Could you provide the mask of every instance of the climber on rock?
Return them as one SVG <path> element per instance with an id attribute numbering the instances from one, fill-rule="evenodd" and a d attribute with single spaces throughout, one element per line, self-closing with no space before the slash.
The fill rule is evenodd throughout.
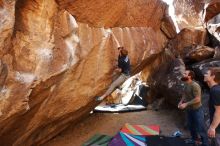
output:
<path id="1" fill-rule="evenodd" d="M 105 93 L 101 96 L 96 97 L 97 102 L 98 101 L 101 101 L 111 94 L 115 89 L 115 88 L 119 86 L 127 80 L 130 76 L 130 61 L 128 55 L 128 51 L 123 47 L 118 47 L 119 54 L 118 57 L 118 68 L 114 71 L 121 73 L 121 75 L 113 82 Z"/>

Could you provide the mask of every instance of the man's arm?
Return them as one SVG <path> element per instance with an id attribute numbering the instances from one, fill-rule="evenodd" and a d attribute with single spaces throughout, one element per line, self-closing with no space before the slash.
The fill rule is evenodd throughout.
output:
<path id="1" fill-rule="evenodd" d="M 200 102 L 201 99 L 200 96 L 196 96 L 196 97 L 188 102 L 184 103 L 182 103 L 180 102 L 178 106 L 178 108 L 183 109 L 187 108 L 186 107 L 197 103 Z"/>
<path id="2" fill-rule="evenodd" d="M 187 101 L 187 106 L 188 106 L 199 103 L 200 101 L 201 103 L 201 90 L 200 85 L 196 84 L 194 85 L 192 90 L 193 90 L 194 99 L 193 99 L 188 102 Z"/>
<path id="3" fill-rule="evenodd" d="M 218 126 L 220 122 L 220 115 L 219 117 L 220 113 L 220 95 L 219 97 L 220 93 L 220 90 L 217 90 L 212 93 L 213 102 L 214 100 L 215 111 L 212 122 L 208 130 L 208 136 L 212 138 L 214 138 L 216 134 L 216 129 Z"/>
<path id="4" fill-rule="evenodd" d="M 208 136 L 212 138 L 214 138 L 216 135 L 216 129 L 220 123 L 220 115 L 219 117 L 220 113 L 220 106 L 215 106 L 215 111 L 214 115 L 213 120 L 208 130 Z"/>
<path id="5" fill-rule="evenodd" d="M 210 126 L 211 128 L 216 129 L 220 123 L 220 106 L 215 106 L 215 111 L 214 115 L 213 120 Z"/>
<path id="6" fill-rule="evenodd" d="M 188 106 L 201 102 L 201 90 L 200 86 L 196 84 L 195 87 L 194 85 L 192 90 L 193 90 L 194 99 L 191 100 L 185 103 L 182 103 L 179 107 L 180 109 L 184 109 Z"/>
<path id="7" fill-rule="evenodd" d="M 179 104 L 182 104 L 185 100 L 185 96 L 182 96 L 181 100 L 180 100 Z"/>
<path id="8" fill-rule="evenodd" d="M 118 73 L 121 73 L 122 71 L 122 69 L 118 67 L 119 68 L 117 68 L 114 70 Z"/>
<path id="9" fill-rule="evenodd" d="M 189 106 L 200 102 L 201 101 L 201 97 L 200 96 L 196 96 L 196 97 L 188 102 L 186 102 L 187 106 Z"/>
<path id="10" fill-rule="evenodd" d="M 215 108 L 215 111 L 213 119 L 211 124 L 210 127 L 215 129 L 219 124 L 220 122 L 220 90 L 216 90 L 212 95 L 213 95 L 213 99 Z"/>
<path id="11" fill-rule="evenodd" d="M 186 98 L 185 97 L 185 86 L 183 86 L 183 94 L 181 98 L 181 99 L 178 104 L 178 108 L 180 108 L 180 105 L 184 102 Z"/>

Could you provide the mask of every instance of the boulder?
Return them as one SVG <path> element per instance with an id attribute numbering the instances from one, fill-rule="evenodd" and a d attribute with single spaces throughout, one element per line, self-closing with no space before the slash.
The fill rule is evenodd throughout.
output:
<path id="1" fill-rule="evenodd" d="M 91 26 L 99 27 L 103 27 L 103 26 L 107 28 L 112 27 L 151 27 L 157 30 L 160 26 L 162 18 L 167 6 L 163 1 L 159 0 L 138 0 L 140 1 L 132 0 L 116 0 L 118 1 L 110 0 L 77 0 L 73 1 L 67 0 L 58 0 L 58 4 L 63 8 L 64 8 L 71 14 L 80 22 L 88 24 Z"/>
<path id="2" fill-rule="evenodd" d="M 167 10 L 162 20 L 161 27 L 161 29 L 164 33 L 169 39 L 173 39 L 177 34 L 175 26 L 173 21 L 171 17 L 171 15 L 170 17 Z"/>
<path id="3" fill-rule="evenodd" d="M 202 28 L 203 24 L 202 17 L 200 14 L 202 10 L 203 10 L 205 5 L 205 1 L 203 0 L 199 1 L 189 0 L 174 0 L 173 3 L 175 14 L 174 14 L 176 18 L 177 23 L 180 30 L 184 29 L 185 28 L 190 28 L 194 29 L 198 28 Z"/>
<path id="4" fill-rule="evenodd" d="M 209 59 L 202 61 L 191 65 L 191 67 L 195 73 L 198 78 L 198 80 L 203 81 L 204 77 L 204 75 L 206 72 L 208 68 L 213 67 L 220 67 L 220 60 L 218 59 Z"/>
<path id="5" fill-rule="evenodd" d="M 168 44 L 168 48 L 172 50 L 173 53 L 178 54 L 179 54 L 183 59 L 186 53 L 187 53 L 197 45 L 204 45 L 208 44 L 208 35 L 206 29 L 190 29 L 186 28 L 182 30 L 181 31 L 174 39 L 170 40 Z"/>
<path id="6" fill-rule="evenodd" d="M 134 0 L 128 1 L 123 0 L 117 1 L 110 0 L 106 1 L 90 0 L 62 1 L 48 0 L 44 1 L 40 0 L 25 0 L 9 1 L 3 0 L 3 11 L 0 7 L 0 15 L 9 14 L 3 17 L 4 21 L 0 21 L 0 36 L 4 39 L 0 39 L 0 57 L 1 61 L 0 70 L 0 89 L 0 145 L 14 145 L 18 146 L 29 145 L 40 145 L 53 137 L 70 125 L 82 119 L 98 104 L 93 97 L 103 94 L 113 80 L 113 71 L 117 64 L 118 46 L 123 46 L 128 49 L 132 70 L 141 64 L 145 60 L 162 51 L 168 40 L 164 34 L 160 29 L 164 12 L 167 7 L 164 3 L 158 0 L 153 0 L 149 1 L 145 0 L 138 1 Z M 145 67 L 142 65 L 140 71 Z"/>
<path id="7" fill-rule="evenodd" d="M 213 58 L 218 59 L 220 60 L 220 46 L 216 46 L 218 47 L 215 47 L 215 53 L 213 57 Z"/>
<path id="8" fill-rule="evenodd" d="M 214 17 L 220 13 L 220 1 L 218 0 L 211 0 L 205 7 L 204 13 L 203 14 L 204 22 L 207 22 Z"/>
<path id="9" fill-rule="evenodd" d="M 172 54 L 170 50 L 166 49 L 164 52 L 157 56 L 155 60 L 148 69 L 145 70 L 149 70 L 149 68 L 153 68 L 150 73 L 144 70 L 143 69 L 143 74 L 148 74 L 148 76 L 147 83 L 148 83 L 150 87 L 150 91 L 148 99 L 148 102 L 153 101 L 157 98 L 165 98 L 165 101 L 175 106 L 177 106 L 178 103 L 182 96 L 183 89 L 183 85 L 181 80 L 180 79 L 185 69 L 185 66 L 182 59 L 180 58 L 175 58 L 173 54 Z"/>
<path id="10" fill-rule="evenodd" d="M 215 37 L 218 41 L 218 44 L 220 44 L 220 34 L 219 36 L 220 32 L 220 16 L 218 20 L 219 20 L 219 23 L 215 24 L 210 23 L 207 25 L 207 29 L 211 35 Z"/>
<path id="11" fill-rule="evenodd" d="M 212 0 L 208 3 L 207 3 L 205 7 L 203 13 L 203 15 L 204 27 L 205 25 L 210 34 L 214 36 L 218 41 L 219 44 L 220 40 L 220 34 L 219 36 L 220 32 L 220 1 L 218 0 Z"/>
<path id="12" fill-rule="evenodd" d="M 15 0 L 9 0 L 11 1 L 5 0 L 0 0 L 0 58 L 2 58 L 4 54 L 6 54 L 9 50 L 11 46 L 11 38 L 13 31 L 13 29 L 15 21 L 15 15 L 14 17 L 15 9 Z"/>
<path id="13" fill-rule="evenodd" d="M 213 58 L 213 57 L 215 53 L 215 49 L 213 48 L 212 48 L 205 46 L 197 46 L 196 48 L 189 51 L 187 53 L 185 56 L 185 58 L 186 58 L 192 62 L 197 62 L 202 61 L 206 59 Z"/>
<path id="14" fill-rule="evenodd" d="M 4 64 L 0 59 L 0 91 L 3 90 L 6 79 L 8 74 L 8 70 L 6 64 Z"/>
<path id="15" fill-rule="evenodd" d="M 211 34 L 210 33 L 208 30 L 209 43 L 206 45 L 212 47 L 212 48 L 216 48 L 216 47 L 220 46 L 220 42 L 216 37 Z"/>

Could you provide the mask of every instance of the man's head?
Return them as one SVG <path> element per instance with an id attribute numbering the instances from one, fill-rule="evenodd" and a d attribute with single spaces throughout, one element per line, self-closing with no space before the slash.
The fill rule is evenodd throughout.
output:
<path id="1" fill-rule="evenodd" d="M 128 54 L 128 51 L 123 47 L 118 47 L 118 49 L 120 53 L 120 55 L 125 56 L 129 55 Z"/>
<path id="2" fill-rule="evenodd" d="M 204 81 L 208 83 L 208 84 L 213 83 L 215 83 L 220 84 L 220 67 L 215 67 L 217 68 L 209 68 L 205 74 L 204 77 Z"/>
<path id="3" fill-rule="evenodd" d="M 124 49 L 124 47 L 122 46 L 120 47 L 118 47 L 118 51 L 120 51 Z"/>
<path id="4" fill-rule="evenodd" d="M 194 72 L 190 70 L 186 70 L 184 73 L 182 78 L 181 79 L 182 81 L 186 81 L 193 80 L 195 77 L 195 73 Z"/>
<path id="5" fill-rule="evenodd" d="M 122 49 L 121 52 L 122 57 L 123 56 L 127 56 L 128 55 L 128 51 L 126 49 Z"/>

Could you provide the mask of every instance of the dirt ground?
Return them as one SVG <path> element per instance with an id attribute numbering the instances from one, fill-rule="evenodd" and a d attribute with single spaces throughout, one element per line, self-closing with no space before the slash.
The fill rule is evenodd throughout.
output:
<path id="1" fill-rule="evenodd" d="M 118 114 L 104 113 L 95 113 L 91 114 L 88 118 L 84 119 L 80 124 L 70 126 L 70 127 L 61 133 L 53 139 L 44 145 L 45 146 L 79 146 L 81 145 L 87 140 L 97 133 L 109 135 L 114 136 L 125 123 L 150 125 L 155 124 L 160 125 L 161 131 L 161 135 L 171 136 L 176 130 L 180 130 L 184 135 L 184 137 L 188 137 L 189 133 L 183 128 L 184 123 L 179 111 L 175 110 L 168 109 L 164 110 L 165 109 L 158 111 L 149 110 L 138 112 L 122 113 Z"/>

